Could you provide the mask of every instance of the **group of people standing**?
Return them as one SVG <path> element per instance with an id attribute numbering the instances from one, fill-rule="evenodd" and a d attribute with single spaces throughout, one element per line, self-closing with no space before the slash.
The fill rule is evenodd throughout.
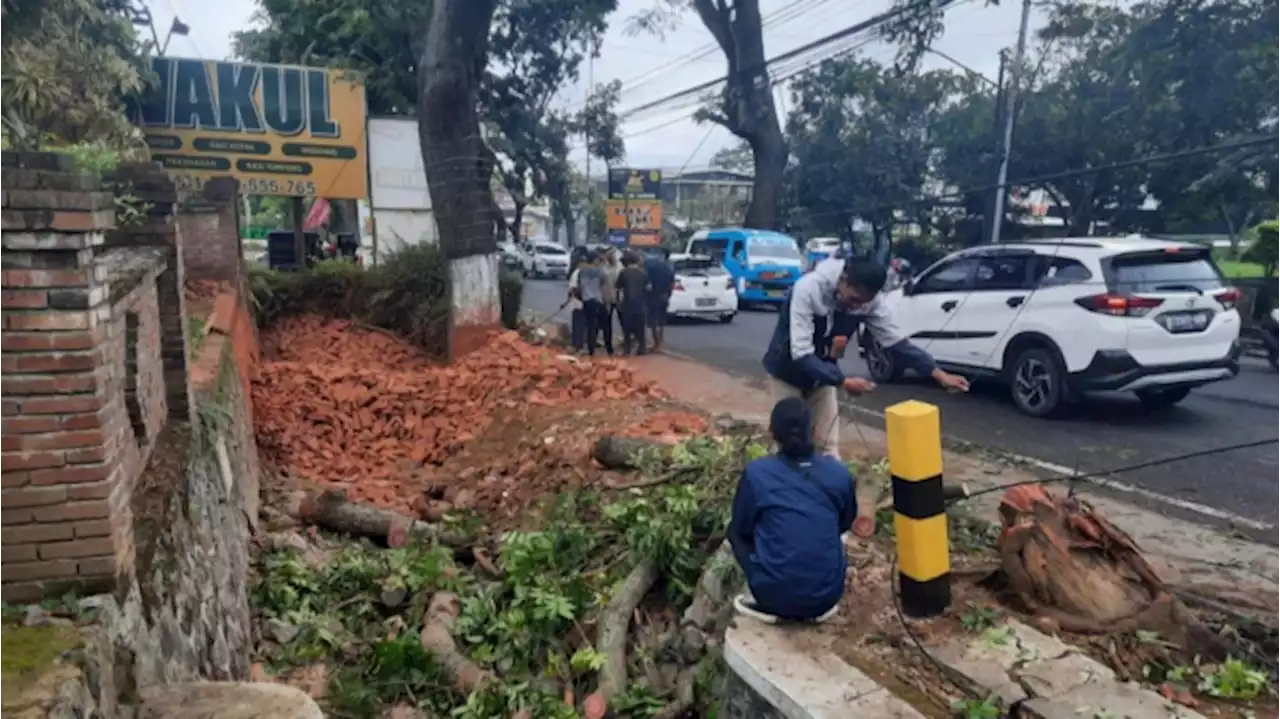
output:
<path id="1" fill-rule="evenodd" d="M 567 303 L 571 308 L 572 343 L 576 351 L 594 355 L 601 339 L 606 353 L 612 357 L 615 353 L 613 338 L 615 316 L 623 333 L 623 354 L 645 354 L 649 351 L 645 328 L 651 332 L 654 351 L 661 349 L 668 304 L 674 285 L 674 273 L 665 250 L 646 256 L 632 250 L 621 252 L 614 247 L 603 252 L 589 251 L 584 258 L 570 273 Z"/>

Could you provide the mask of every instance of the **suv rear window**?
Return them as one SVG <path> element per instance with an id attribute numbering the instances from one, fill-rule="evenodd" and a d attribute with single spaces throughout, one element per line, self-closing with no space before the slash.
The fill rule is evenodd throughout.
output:
<path id="1" fill-rule="evenodd" d="M 1113 291 L 1124 293 L 1147 293 L 1194 290 L 1205 291 L 1223 287 L 1222 277 L 1206 251 L 1191 250 L 1177 252 L 1135 253 L 1116 256 L 1111 261 L 1110 281 Z"/>
<path id="2" fill-rule="evenodd" d="M 710 276 L 721 275 L 727 274 L 727 272 L 720 263 L 709 259 L 680 259 L 673 262 L 673 268 L 675 272 L 685 274 L 699 273 Z"/>

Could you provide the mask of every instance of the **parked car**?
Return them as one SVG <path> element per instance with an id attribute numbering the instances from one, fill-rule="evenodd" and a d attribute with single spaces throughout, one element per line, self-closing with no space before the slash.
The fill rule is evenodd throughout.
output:
<path id="1" fill-rule="evenodd" d="M 811 271 L 818 263 L 835 255 L 841 249 L 841 240 L 837 237 L 816 237 L 805 242 L 805 272 Z"/>
<path id="2" fill-rule="evenodd" d="M 1012 243 L 970 249 L 946 256 L 899 289 L 886 294 L 904 334 L 928 350 L 945 370 L 982 378 L 991 378 L 1008 385 L 1016 408 L 1030 416 L 1047 416 L 1064 404 L 1096 391 L 1132 392 L 1151 409 L 1174 405 L 1199 386 L 1232 378 L 1238 373 L 1240 318 L 1236 306 L 1242 294 L 1225 283 L 1208 247 L 1131 236 L 1123 238 L 1072 238 Z M 890 383 L 903 373 L 865 330 L 858 338 L 873 380 Z"/>
<path id="3" fill-rule="evenodd" d="M 536 278 L 549 277 L 563 279 L 568 277 L 570 256 L 568 251 L 560 245 L 548 242 L 533 242 L 532 247 L 532 252 L 526 261 L 526 273 Z"/>
<path id="4" fill-rule="evenodd" d="M 675 277 L 673 291 L 667 309 L 669 315 L 689 317 L 715 318 L 724 323 L 732 322 L 738 310 L 738 296 L 733 278 L 721 263 L 710 257 L 684 254 L 673 254 L 670 258 Z"/>
<path id="5" fill-rule="evenodd" d="M 523 272 L 526 265 L 525 254 L 515 243 L 508 240 L 498 243 L 501 264 L 506 268 Z"/>
<path id="6" fill-rule="evenodd" d="M 781 305 L 787 292 L 802 274 L 804 262 L 796 241 L 787 235 L 771 231 L 736 228 L 724 228 L 698 231 L 689 240 L 686 252 L 691 255 L 709 256 L 721 262 L 734 280 L 739 299 L 744 303 L 762 303 Z"/>

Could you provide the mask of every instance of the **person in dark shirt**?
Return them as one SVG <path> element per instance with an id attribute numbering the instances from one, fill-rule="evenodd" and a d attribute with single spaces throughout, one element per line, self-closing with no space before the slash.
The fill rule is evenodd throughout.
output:
<path id="1" fill-rule="evenodd" d="M 646 272 L 639 267 L 640 260 L 633 252 L 626 252 L 622 259 L 623 268 L 618 277 L 617 286 L 619 317 L 623 332 L 623 354 L 630 354 L 634 346 L 640 355 L 646 354 L 645 319 L 649 282 Z"/>
<path id="2" fill-rule="evenodd" d="M 650 288 L 648 296 L 646 318 L 652 334 L 654 351 L 660 350 L 664 340 L 664 334 L 670 297 L 673 291 L 675 278 L 674 272 L 669 262 L 669 253 L 665 248 L 661 248 L 658 253 L 650 254 L 645 261 L 644 268 L 649 280 Z"/>
<path id="3" fill-rule="evenodd" d="M 770 431 L 779 447 L 777 454 L 748 463 L 741 477 L 733 503 L 729 539 L 736 559 L 743 568 L 752 597 L 742 601 L 748 609 L 789 621 L 810 621 L 828 617 L 843 595 L 847 560 L 841 538 L 858 516 L 854 480 L 844 463 L 816 451 L 812 437 L 812 415 L 804 399 L 792 396 L 776 403 L 770 418 Z"/>

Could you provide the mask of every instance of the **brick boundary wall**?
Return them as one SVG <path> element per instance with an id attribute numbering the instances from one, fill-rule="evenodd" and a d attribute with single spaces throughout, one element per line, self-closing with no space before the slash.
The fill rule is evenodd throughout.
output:
<path id="1" fill-rule="evenodd" d="M 173 218 L 174 186 L 157 166 L 138 175 L 151 206 L 139 228 L 116 229 L 113 194 L 103 191 L 102 178 L 77 172 L 69 157 L 52 154 L 4 152 L 0 199 L 3 214 L 2 333 L 0 349 L 3 404 L 0 512 L 0 563 L 5 601 L 27 601 L 72 590 L 91 591 L 114 588 L 117 577 L 131 569 L 134 553 L 130 504 L 132 489 L 156 435 L 167 418 L 189 421 L 194 410 L 187 371 L 180 236 Z M 151 252 L 149 268 L 119 297 L 112 297 L 101 255 L 112 246 L 156 245 L 165 251 Z"/>
<path id="2" fill-rule="evenodd" d="M 178 209 L 177 216 L 184 242 L 185 275 L 193 279 L 210 279 L 227 281 L 238 287 L 243 273 L 243 248 L 239 230 L 239 182 L 232 177 L 218 177 L 205 182 L 200 193 L 184 197 Z"/>

